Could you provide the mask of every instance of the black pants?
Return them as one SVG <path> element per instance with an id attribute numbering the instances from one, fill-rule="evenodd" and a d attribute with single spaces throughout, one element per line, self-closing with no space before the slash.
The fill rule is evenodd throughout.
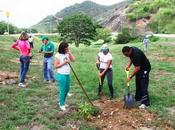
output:
<path id="1" fill-rule="evenodd" d="M 114 96 L 113 92 L 114 94 L 113 90 L 114 92 L 112 84 L 113 77 L 113 73 L 111 68 L 107 70 L 101 78 L 101 86 L 99 82 L 98 94 L 100 95 L 101 91 L 102 93 L 103 84 L 105 76 L 107 76 L 107 79 L 110 93 L 111 98 L 113 98 L 113 94 Z M 100 72 L 103 72 L 104 70 L 105 69 L 100 69 Z"/>
<path id="2" fill-rule="evenodd" d="M 33 43 L 34 42 L 29 42 L 30 46 L 30 48 L 34 48 Z"/>
<path id="3" fill-rule="evenodd" d="M 140 70 L 136 75 L 136 92 L 135 97 L 136 101 L 141 101 L 141 103 L 146 105 L 147 106 L 151 105 L 150 104 L 148 91 L 149 79 L 149 71 Z"/>

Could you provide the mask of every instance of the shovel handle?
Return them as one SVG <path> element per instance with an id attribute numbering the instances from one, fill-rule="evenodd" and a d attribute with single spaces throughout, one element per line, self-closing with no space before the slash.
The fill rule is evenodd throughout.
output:
<path id="1" fill-rule="evenodd" d="M 128 79 L 129 77 L 129 71 L 125 70 L 127 77 Z M 129 82 L 127 82 L 127 86 L 129 86 Z"/>

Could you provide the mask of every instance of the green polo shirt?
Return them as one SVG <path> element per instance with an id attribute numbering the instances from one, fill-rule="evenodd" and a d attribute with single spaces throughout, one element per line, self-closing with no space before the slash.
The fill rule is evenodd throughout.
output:
<path id="1" fill-rule="evenodd" d="M 50 42 L 47 43 L 49 44 L 44 44 L 42 45 L 40 50 L 46 52 L 50 52 L 51 51 L 53 53 L 45 53 L 44 56 L 45 58 L 49 58 L 49 57 L 53 56 L 54 52 L 54 44 Z"/>

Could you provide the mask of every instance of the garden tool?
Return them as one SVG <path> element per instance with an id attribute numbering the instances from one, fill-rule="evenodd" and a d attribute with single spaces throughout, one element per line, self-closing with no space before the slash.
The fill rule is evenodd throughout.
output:
<path id="1" fill-rule="evenodd" d="M 135 99 L 133 95 L 131 94 L 130 89 L 130 85 L 128 81 L 127 84 L 127 89 L 128 87 L 127 95 L 124 95 L 124 107 L 128 109 L 132 108 L 133 106 L 134 108 L 135 103 Z M 129 71 L 126 71 L 127 79 L 129 76 Z"/>
<path id="2" fill-rule="evenodd" d="M 79 79 L 74 70 L 70 63 L 68 63 L 74 75 L 78 82 L 78 83 L 83 91 L 83 92 L 87 98 L 89 102 L 92 106 L 94 106 L 86 92 L 83 86 L 82 85 L 82 84 Z"/>

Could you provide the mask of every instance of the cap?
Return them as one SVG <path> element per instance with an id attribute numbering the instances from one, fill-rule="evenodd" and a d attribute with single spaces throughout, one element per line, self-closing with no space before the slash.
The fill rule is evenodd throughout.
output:
<path id="1" fill-rule="evenodd" d="M 48 36 L 43 36 L 41 37 L 42 41 L 44 40 L 48 40 L 49 39 Z"/>

